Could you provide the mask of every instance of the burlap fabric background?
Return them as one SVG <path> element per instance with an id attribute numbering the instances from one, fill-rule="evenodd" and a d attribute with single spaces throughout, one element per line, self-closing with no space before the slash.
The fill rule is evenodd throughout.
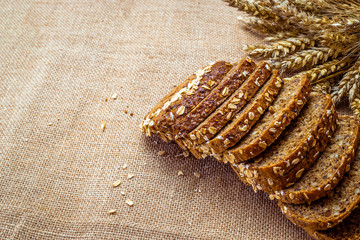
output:
<path id="1" fill-rule="evenodd" d="M 166 1 L 159 0 L 89 1 L 17 1 L 0 1 L 0 220 L 0 239 L 188 239 L 309 239 L 306 234 L 283 217 L 279 209 L 261 193 L 256 194 L 240 182 L 230 168 L 210 159 L 200 160 L 178 156 L 182 151 L 173 144 L 163 144 L 156 138 L 147 138 L 137 129 L 142 117 L 168 92 L 198 68 L 216 60 L 234 61 L 244 56 L 242 44 L 259 40 L 242 28 L 235 18 L 241 13 L 220 0 L 188 0 Z M 119 187 L 113 188 L 110 184 L 119 179 L 123 181 Z M 132 208 L 125 203 L 126 198 L 134 201 Z M 104 120 L 107 128 L 102 132 L 100 126 Z M 119 211 L 113 215 L 107 214 L 112 208 Z M 119 96 L 115 101 L 110 97 L 115 93 Z M 201 178 L 194 177 L 194 172 L 200 172 Z M 165 151 L 164 156 L 158 156 L 158 151 Z M 177 176 L 179 170 L 184 172 L 184 176 Z M 129 173 L 135 176 L 131 179 L 126 179 Z"/>

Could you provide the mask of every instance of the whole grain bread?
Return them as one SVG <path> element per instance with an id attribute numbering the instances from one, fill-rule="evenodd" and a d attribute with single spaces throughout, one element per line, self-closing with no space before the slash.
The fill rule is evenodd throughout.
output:
<path id="1" fill-rule="evenodd" d="M 299 226 L 316 230 L 325 230 L 333 227 L 341 222 L 356 208 L 360 201 L 360 150 L 358 146 L 356 153 L 355 158 L 350 168 L 338 185 L 331 193 L 328 197 L 322 198 L 314 202 L 310 205 L 306 204 L 294 204 L 284 203 L 279 201 L 278 204 L 287 218 Z"/>
<path id="2" fill-rule="evenodd" d="M 296 204 L 306 203 L 310 204 L 310 203 L 327 195 L 330 191 L 334 189 L 342 178 L 347 167 L 349 168 L 354 156 L 354 149 L 357 149 L 359 138 L 359 122 L 356 117 L 350 116 L 339 116 L 339 124 L 335 133 L 325 150 L 320 156 L 313 166 L 307 171 L 301 179 L 292 186 L 281 191 L 280 197 L 279 201 Z"/>
<path id="3" fill-rule="evenodd" d="M 185 116 L 203 100 L 221 81 L 233 66 L 233 65 L 224 61 L 219 61 L 198 71 L 189 78 L 187 85 L 174 94 L 171 98 L 166 100 L 161 109 L 156 110 L 155 114 L 149 122 L 148 126 L 151 126 L 151 131 L 166 136 L 167 139 L 174 140 L 171 127 L 175 122 L 176 120 Z"/>
<path id="4" fill-rule="evenodd" d="M 330 131 L 327 133 L 322 135 L 318 140 L 313 148 L 309 152 L 306 157 L 306 160 L 302 161 L 292 169 L 288 173 L 283 176 L 279 177 L 276 182 L 273 183 L 273 188 L 267 187 L 269 183 L 269 178 L 267 182 L 263 181 L 262 186 L 264 186 L 264 191 L 268 192 L 270 199 L 279 199 L 280 197 L 281 191 L 274 191 L 271 189 L 281 189 L 292 186 L 296 182 L 301 178 L 303 174 L 307 171 L 325 149 L 332 136 L 336 129 L 336 123 L 332 122 L 330 124 Z M 307 195 L 304 195 L 305 198 L 308 198 Z M 279 186 L 275 186 L 277 183 Z M 270 192 L 273 191 L 273 194 Z"/>
<path id="5" fill-rule="evenodd" d="M 321 112 L 325 115 L 318 124 L 314 127 L 312 136 L 316 136 L 316 142 L 315 146 L 313 145 L 315 137 L 311 137 L 309 143 L 302 141 L 298 141 L 298 145 L 305 145 L 306 151 L 310 151 L 307 154 L 302 151 L 298 156 L 298 151 L 295 151 L 298 160 L 289 158 L 293 155 L 292 153 L 298 148 L 289 146 L 289 149 L 285 143 L 284 143 L 279 146 L 283 146 L 279 149 L 275 148 L 279 142 L 283 142 L 284 138 L 280 138 L 275 145 L 271 147 L 269 153 L 270 153 L 274 147 L 275 152 L 287 151 L 289 154 L 277 154 L 278 158 L 267 153 L 262 154 L 263 158 L 256 158 L 261 162 L 253 161 L 249 163 L 232 164 L 232 168 L 236 171 L 242 181 L 252 186 L 255 191 L 262 190 L 268 193 L 271 200 L 280 198 L 282 191 L 279 191 L 294 184 L 302 175 L 314 162 L 319 155 L 325 148 L 336 128 L 337 114 L 331 103 L 331 108 L 330 112 L 326 111 Z M 303 111 L 312 112 L 315 105 L 320 105 L 316 108 L 328 108 L 326 102 L 327 98 L 323 98 L 323 103 L 318 102 L 316 97 L 312 96 L 309 100 L 308 104 Z M 280 163 L 280 166 L 284 160 L 290 162 L 294 167 L 286 172 L 280 168 L 275 168 L 275 174 L 273 174 L 274 168 L 270 168 L 265 172 L 261 163 L 269 163 L 264 167 Z M 295 122 L 295 124 L 288 130 L 294 129 L 301 117 L 299 117 Z M 306 158 L 302 158 L 302 153 L 306 154 Z M 318 131 L 318 129 L 326 129 L 324 130 Z M 292 136 L 294 134 L 289 134 L 288 136 Z M 288 167 L 289 163 L 284 165 Z M 283 155 L 283 158 L 278 157 L 282 155 Z M 317 96 L 321 99 L 321 95 Z M 310 105 L 314 105 L 311 108 Z"/>
<path id="6" fill-rule="evenodd" d="M 319 139 L 328 139 L 323 145 L 327 144 L 335 127 L 337 115 L 330 95 L 311 93 L 307 103 L 299 116 L 292 123 L 290 127 L 286 129 L 276 142 L 264 153 L 253 159 L 253 162 L 239 164 L 239 169 L 255 183 L 259 184 L 263 190 L 270 193 L 284 188 L 289 184 L 288 179 L 299 179 L 306 170 L 303 166 L 309 166 L 314 162 L 316 158 L 306 158 L 307 154 L 315 147 Z M 295 172 L 291 170 L 301 168 Z M 289 176 L 292 172 L 296 176 Z M 324 134 L 330 135 L 326 138 Z"/>
<path id="7" fill-rule="evenodd" d="M 265 85 L 260 89 L 249 103 L 233 118 L 231 122 L 218 133 L 214 138 L 210 140 L 207 144 L 213 156 L 214 156 L 218 159 L 223 151 L 233 146 L 247 134 L 253 126 L 264 113 L 275 99 L 281 88 L 277 87 L 276 83 L 279 79 L 278 71 L 274 70 L 272 75 Z"/>
<path id="8" fill-rule="evenodd" d="M 271 70 L 270 66 L 266 62 L 262 62 L 242 85 L 222 104 L 209 116 L 200 124 L 194 129 L 183 139 L 178 139 L 177 143 L 180 145 L 185 145 L 189 149 L 190 149 L 197 145 L 201 144 L 215 136 L 217 132 L 223 128 L 243 107 L 252 97 L 269 77 L 271 74 Z M 280 81 L 277 85 L 281 85 Z"/>
<path id="9" fill-rule="evenodd" d="M 189 82 L 190 82 L 194 79 L 196 75 L 194 74 L 187 79 L 176 87 L 161 100 L 160 102 L 156 104 L 144 118 L 140 125 L 140 130 L 146 134 L 146 136 L 151 136 L 151 134 L 155 133 L 154 124 L 153 118 L 160 114 L 160 113 L 164 107 L 164 104 L 170 101 L 172 97 L 182 89 L 185 89 Z M 168 141 L 169 140 L 165 137 L 164 141 Z"/>
<path id="10" fill-rule="evenodd" d="M 207 96 L 188 114 L 182 118 L 178 118 L 173 126 L 172 126 L 175 139 L 184 137 L 199 124 L 204 121 L 206 117 L 210 115 L 213 111 L 235 92 L 254 70 L 256 66 L 255 62 L 248 58 L 244 58 L 232 68 L 214 90 Z"/>
<path id="11" fill-rule="evenodd" d="M 360 208 L 355 208 L 349 216 L 344 219 L 344 221 L 332 228 L 325 230 L 314 230 L 308 228 L 304 230 L 312 237 L 317 240 L 359 240 L 360 238 Z"/>
<path id="12" fill-rule="evenodd" d="M 284 85 L 277 98 L 262 117 L 243 139 L 236 145 L 223 153 L 223 159 L 228 162 L 235 163 L 246 161 L 257 156 L 261 153 L 276 140 L 293 119 L 296 118 L 307 101 L 311 88 L 310 82 L 306 75 L 299 78 L 286 79 Z"/>

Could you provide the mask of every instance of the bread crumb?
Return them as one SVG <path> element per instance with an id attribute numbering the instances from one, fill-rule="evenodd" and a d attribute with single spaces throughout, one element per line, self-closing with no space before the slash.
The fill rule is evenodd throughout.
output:
<path id="1" fill-rule="evenodd" d="M 131 113 L 130 112 L 130 116 L 133 116 L 135 114 Z"/>
<path id="2" fill-rule="evenodd" d="M 101 130 L 104 132 L 106 125 L 107 124 L 103 121 L 101 124 Z"/>
<path id="3" fill-rule="evenodd" d="M 125 164 L 121 167 L 124 169 L 128 168 L 127 167 L 127 164 Z"/>
<path id="4" fill-rule="evenodd" d="M 127 179 L 130 179 L 134 177 L 134 175 L 130 173 L 129 173 L 127 177 Z"/>
<path id="5" fill-rule="evenodd" d="M 112 99 L 115 100 L 116 100 L 118 96 L 117 95 L 115 92 L 112 96 Z"/>
<path id="6" fill-rule="evenodd" d="M 52 123 L 51 122 L 46 125 L 51 126 L 54 124 Z"/>
<path id="7" fill-rule="evenodd" d="M 109 211 L 108 210 L 108 214 L 111 214 L 109 215 L 116 213 L 117 211 L 117 209 L 113 209 Z"/>
<path id="8" fill-rule="evenodd" d="M 184 151 L 183 154 L 184 157 L 189 157 L 190 155 L 191 154 L 187 151 Z"/>
<path id="9" fill-rule="evenodd" d="M 198 178 L 202 177 L 201 176 L 201 174 L 197 172 L 194 172 L 194 176 Z"/>
<path id="10" fill-rule="evenodd" d="M 112 185 L 114 186 L 112 187 L 116 187 L 120 185 L 121 184 L 121 180 L 119 180 L 115 181 Z"/>
<path id="11" fill-rule="evenodd" d="M 133 201 L 130 199 L 126 199 L 126 202 L 129 206 L 133 206 Z"/>
<path id="12" fill-rule="evenodd" d="M 122 193 L 120 194 L 124 196 L 125 194 L 125 192 L 124 191 L 119 192 Z"/>
<path id="13" fill-rule="evenodd" d="M 165 151 L 159 151 L 158 154 L 158 156 L 161 156 L 165 154 Z"/>
<path id="14" fill-rule="evenodd" d="M 180 170 L 179 172 L 178 170 L 178 176 L 181 176 L 185 174 Z"/>

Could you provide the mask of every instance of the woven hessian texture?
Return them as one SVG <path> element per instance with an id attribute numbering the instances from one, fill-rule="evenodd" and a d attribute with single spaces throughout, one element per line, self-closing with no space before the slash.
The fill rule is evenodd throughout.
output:
<path id="1" fill-rule="evenodd" d="M 176 156 L 183 152 L 174 144 L 163 144 L 158 138 L 146 138 L 137 128 L 142 118 L 165 94 L 199 68 L 217 60 L 235 61 L 244 56 L 242 44 L 260 40 L 242 28 L 236 18 L 240 13 L 220 0 L 188 0 L 166 1 L 158 0 L 134 1 L 17 1 L 0 1 L 0 220 L 0 239 L 246 239 L 310 239 L 306 234 L 283 217 L 278 207 L 262 193 L 255 194 L 250 188 L 242 184 L 229 166 L 223 165 L 212 159 L 198 160 Z M 112 183 L 117 180 L 123 181 L 120 186 L 113 188 Z M 132 199 L 134 206 L 127 205 L 125 199 Z M 118 209 L 114 215 L 107 214 L 110 209 Z M 103 133 L 101 129 L 102 122 L 107 123 Z M 201 178 L 194 177 L 194 172 L 201 173 Z M 165 151 L 164 155 L 158 157 L 158 151 Z M 115 92 L 118 96 L 115 101 L 111 98 Z M 180 169 L 185 176 L 177 176 Z M 127 179 L 128 174 L 134 174 L 133 178 Z"/>

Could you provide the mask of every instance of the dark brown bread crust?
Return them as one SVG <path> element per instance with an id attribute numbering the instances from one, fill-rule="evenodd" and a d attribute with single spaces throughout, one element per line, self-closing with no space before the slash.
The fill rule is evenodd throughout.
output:
<path id="1" fill-rule="evenodd" d="M 343 222 L 332 228 L 325 230 L 315 230 L 308 228 L 304 228 L 305 231 L 312 237 L 317 240 L 359 240 L 360 238 L 360 208 L 355 208 L 352 212 L 347 218 L 345 218 Z"/>
<path id="2" fill-rule="evenodd" d="M 181 118 L 187 114 L 201 102 L 206 96 L 210 94 L 213 89 L 220 83 L 223 78 L 232 67 L 231 64 L 224 61 L 219 61 L 207 68 L 203 69 L 197 77 L 194 77 L 194 80 L 189 82 L 187 86 L 189 89 L 181 94 L 181 97 L 172 102 L 156 116 L 152 120 L 154 123 L 154 128 L 156 133 L 161 132 L 170 140 L 175 140 L 171 132 L 171 127 L 177 119 Z M 194 83 L 192 87 L 188 86 L 193 83 Z"/>
<path id="3" fill-rule="evenodd" d="M 350 170 L 344 177 L 339 184 L 328 197 L 326 197 L 314 202 L 310 205 L 304 204 L 297 205 L 284 203 L 279 201 L 278 204 L 285 216 L 291 221 L 297 225 L 304 228 L 310 228 L 316 230 L 325 230 L 335 226 L 341 222 L 355 209 L 356 209 L 360 201 L 360 152 L 358 146 L 355 156 L 356 156 L 351 166 L 348 170 Z"/>
<path id="4" fill-rule="evenodd" d="M 140 125 L 140 128 L 142 132 L 146 133 L 147 136 L 151 136 L 152 133 L 155 133 L 155 130 L 153 126 L 155 124 L 152 122 L 152 118 L 156 116 L 156 112 L 161 110 L 165 103 L 171 99 L 174 95 L 182 89 L 186 87 L 188 83 L 192 81 L 195 77 L 195 73 L 187 79 L 176 87 L 162 99 L 159 103 L 154 106 L 151 110 L 144 118 L 144 119 Z M 164 141 L 168 141 L 167 137 L 166 139 L 165 137 Z"/>
<path id="5" fill-rule="evenodd" d="M 199 145 L 210 139 L 235 116 L 252 97 L 263 84 L 268 79 L 271 74 L 271 68 L 267 63 L 263 62 L 257 66 L 257 68 L 241 86 L 238 90 L 233 93 L 231 97 L 230 97 L 207 118 L 184 138 L 183 143 L 189 149 L 193 148 L 194 146 Z"/>
<path id="6" fill-rule="evenodd" d="M 208 142 L 208 146 L 214 156 L 221 156 L 220 154 L 228 148 L 233 146 L 243 137 L 249 132 L 251 128 L 263 114 L 274 100 L 279 92 L 281 88 L 278 87 L 276 83 L 279 80 L 278 71 L 274 70 L 272 75 L 266 84 L 267 84 L 261 93 L 259 92 L 255 99 L 251 100 L 247 106 L 233 118 L 232 122 L 219 132 L 216 137 L 215 137 Z M 251 112 L 251 118 L 248 117 Z"/>
<path id="7" fill-rule="evenodd" d="M 312 95 L 311 103 L 315 107 L 321 107 L 321 110 L 314 120 L 316 123 L 312 129 L 304 129 L 306 132 L 305 136 L 312 136 L 310 137 L 306 137 L 306 141 L 300 142 L 295 149 L 291 149 L 289 154 L 284 157 L 283 161 L 277 161 L 276 164 L 261 166 L 261 157 L 258 162 L 235 164 L 231 165 L 240 177 L 244 181 L 253 186 L 254 190 L 262 190 L 270 194 L 270 199 L 279 198 L 283 191 L 278 191 L 296 182 L 301 176 L 313 163 L 319 155 L 319 152 L 323 151 L 335 130 L 337 115 L 333 104 L 329 95 L 325 96 L 321 94 Z M 317 106 L 317 102 L 320 98 L 324 99 L 322 105 Z M 262 157 L 269 157 L 266 152 Z M 289 162 L 290 164 L 284 164 L 284 162 Z M 279 168 L 274 168 L 274 166 Z"/>
<path id="8" fill-rule="evenodd" d="M 172 126 L 175 139 L 184 137 L 192 130 L 196 127 L 202 122 L 220 105 L 238 89 L 241 85 L 248 77 L 254 70 L 256 66 L 255 62 L 250 59 L 247 58 L 243 59 L 231 69 L 215 89 L 203 100 L 188 114 L 185 117 L 177 119 L 176 123 Z"/>
<path id="9" fill-rule="evenodd" d="M 308 156 L 304 159 L 286 174 L 278 178 L 274 178 L 272 187 L 269 185 L 269 181 L 262 179 L 261 184 L 267 193 L 268 191 L 270 199 L 277 198 L 278 200 L 282 192 L 277 191 L 283 189 L 292 185 L 302 177 L 303 173 L 307 171 L 312 165 L 316 160 L 319 157 L 320 153 L 324 151 L 334 132 L 336 128 L 336 123 L 333 121 L 328 123 L 328 125 L 323 127 L 329 127 L 326 133 L 318 135 L 319 139 L 316 142 L 315 147 L 312 148 L 307 155 Z M 305 195 L 303 196 L 309 201 L 311 200 Z M 275 195 L 271 195 L 272 192 Z"/>
<path id="10" fill-rule="evenodd" d="M 296 176 L 298 171 L 304 168 L 310 168 L 309 164 L 314 162 L 319 154 L 317 153 L 326 147 L 327 142 L 330 140 L 332 134 L 335 129 L 335 122 L 330 127 L 331 130 L 328 135 L 323 134 L 317 142 L 313 149 L 310 151 L 307 157 L 311 159 L 300 163 L 294 168 L 289 172 L 283 176 L 279 179 L 274 179 L 262 177 L 259 176 L 258 171 L 251 170 L 251 164 L 240 163 L 239 165 L 235 164 L 235 163 L 230 165 L 242 181 L 246 184 L 251 185 L 254 191 L 262 190 L 268 193 L 271 200 L 280 199 L 281 191 L 279 191 L 287 186 L 290 183 L 297 181 L 302 175 Z"/>
<path id="11" fill-rule="evenodd" d="M 305 159 L 299 163 L 292 169 L 286 174 L 278 178 L 272 178 L 260 177 L 257 171 L 251 170 L 251 164 L 238 164 L 240 165 L 233 164 L 233 168 L 242 178 L 242 180 L 253 186 L 254 190 L 262 190 L 268 193 L 271 200 L 276 199 L 280 199 L 280 196 L 284 193 L 280 190 L 290 186 L 299 179 L 302 175 L 314 162 L 319 155 L 325 148 L 332 135 L 335 130 L 336 123 L 334 119 L 328 125 L 329 129 L 326 133 L 322 133 L 316 143 L 307 155 L 306 159 Z"/>
<path id="12" fill-rule="evenodd" d="M 295 148 L 288 150 L 289 154 L 274 163 L 266 165 L 262 164 L 261 159 L 266 158 L 273 157 L 268 155 L 274 153 L 270 147 L 270 152 L 268 152 L 255 159 L 255 163 L 249 164 L 251 170 L 257 173 L 258 178 L 255 181 L 259 183 L 264 189 L 265 191 L 270 192 L 283 189 L 288 186 L 293 184 L 296 180 L 300 178 L 307 169 L 316 159 L 326 146 L 331 137 L 336 125 L 337 113 L 331 99 L 331 95 L 313 94 L 312 105 L 319 105 L 316 99 L 323 98 L 324 100 L 324 105 L 318 106 L 322 108 L 316 111 L 318 113 L 311 113 L 313 116 L 310 129 L 302 129 L 299 135 L 302 138 Z M 323 147 L 314 153 L 315 158 L 313 157 L 306 157 L 320 139 L 323 141 Z M 273 185 L 269 187 L 267 179 L 273 180 Z M 298 118 L 299 122 L 302 118 Z"/>
<path id="13" fill-rule="evenodd" d="M 349 138 L 349 146 L 346 150 L 344 154 L 342 155 L 341 160 L 338 166 L 334 166 L 333 172 L 332 176 L 328 178 L 319 186 L 313 188 L 307 189 L 301 189 L 297 190 L 292 187 L 288 189 L 284 189 L 284 191 L 279 194 L 279 201 L 287 203 L 298 204 L 307 203 L 309 204 L 314 201 L 326 196 L 328 194 L 337 186 L 339 182 L 343 177 L 346 171 L 346 168 L 350 166 L 350 164 L 353 160 L 354 156 L 354 149 L 356 149 L 358 145 L 360 132 L 359 131 L 360 127 L 359 122 L 356 117 L 350 116 L 340 116 L 341 120 L 346 122 L 350 124 L 354 128 L 353 134 Z M 303 178 L 307 177 L 306 173 Z"/>
<path id="14" fill-rule="evenodd" d="M 262 130 L 262 132 L 256 135 L 256 136 L 251 142 L 247 144 L 239 143 L 234 147 L 224 152 L 223 157 L 227 161 L 233 163 L 239 163 L 248 160 L 257 156 L 261 153 L 277 139 L 285 128 L 289 125 L 292 120 L 297 117 L 300 112 L 302 108 L 305 104 L 309 95 L 311 88 L 310 82 L 307 76 L 303 76 L 299 83 L 299 87 L 296 92 L 292 94 L 286 106 L 282 109 L 280 113 L 277 113 L 273 120 L 267 128 Z M 273 128 L 276 131 L 272 131 Z"/>

